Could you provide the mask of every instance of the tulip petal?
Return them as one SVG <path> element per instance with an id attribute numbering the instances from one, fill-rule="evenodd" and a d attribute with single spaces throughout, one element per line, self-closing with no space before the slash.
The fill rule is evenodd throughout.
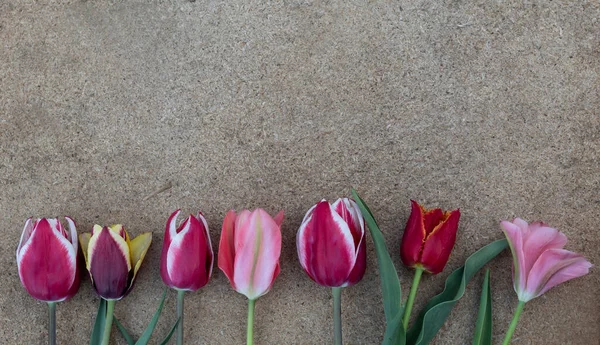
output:
<path id="1" fill-rule="evenodd" d="M 100 231 L 96 230 L 90 240 L 88 246 L 88 270 L 92 279 L 93 285 L 98 295 L 103 298 L 108 299 L 119 299 L 123 297 L 127 291 L 129 286 L 129 272 L 131 268 L 129 248 L 125 240 L 116 232 L 104 226 Z"/>
<path id="2" fill-rule="evenodd" d="M 352 234 L 349 227 L 343 219 L 327 201 L 320 201 L 310 215 L 301 226 L 297 235 L 297 246 L 300 263 L 311 279 L 321 285 L 331 287 L 340 287 L 345 283 L 356 261 L 356 251 Z"/>
<path id="3" fill-rule="evenodd" d="M 409 267 L 414 267 L 417 262 L 419 261 L 424 242 L 427 234 L 424 225 L 424 212 L 422 207 L 415 201 L 411 199 L 411 212 L 404 231 L 401 243 L 401 251 L 400 253 L 402 262 Z"/>
<path id="4" fill-rule="evenodd" d="M 201 221 L 204 227 L 205 234 L 207 241 L 207 257 L 206 266 L 208 270 L 208 278 L 209 280 L 212 275 L 213 266 L 214 258 L 214 254 L 208 226 L 207 222 L 205 218 L 201 212 L 198 212 L 198 214 L 196 218 Z"/>
<path id="5" fill-rule="evenodd" d="M 427 236 L 434 231 L 435 227 L 439 225 L 444 219 L 445 215 L 443 211 L 439 208 L 434 209 L 430 210 L 425 210 L 424 207 L 422 211 L 424 215 L 423 218 L 423 225 L 425 229 Z"/>
<path id="6" fill-rule="evenodd" d="M 147 232 L 139 235 L 133 239 L 130 243 L 130 251 L 131 261 L 134 268 L 133 276 L 132 280 L 135 279 L 136 275 L 150 246 L 152 241 L 152 233 Z"/>
<path id="7" fill-rule="evenodd" d="M 160 269 L 160 273 L 164 283 L 168 286 L 173 286 L 169 273 L 167 269 L 167 254 L 173 237 L 177 234 L 176 227 L 176 222 L 177 218 L 181 211 L 180 208 L 172 213 L 169 217 L 167 221 L 163 242 L 163 245 L 161 253 Z"/>
<path id="8" fill-rule="evenodd" d="M 19 253 L 24 244 L 28 241 L 32 233 L 33 229 L 32 217 L 31 219 L 31 217 L 26 220 L 24 228 L 22 232 L 22 233 L 19 244 L 16 251 L 17 261 L 18 263 L 19 259 Z"/>
<path id="9" fill-rule="evenodd" d="M 219 246 L 218 259 L 218 266 L 228 278 L 233 288 L 236 289 L 234 278 L 235 247 L 234 243 L 236 228 L 235 230 L 236 214 L 234 210 L 230 210 L 226 215 L 223 223 Z"/>
<path id="10" fill-rule="evenodd" d="M 364 236 L 364 220 L 362 216 L 358 207 L 354 201 L 347 198 L 340 198 L 333 203 L 332 206 L 335 210 L 342 218 L 348 225 L 353 237 L 356 250 L 358 253 L 358 247 L 360 242 Z"/>
<path id="11" fill-rule="evenodd" d="M 281 234 L 280 229 L 271 216 L 265 211 L 261 209 L 256 209 L 247 217 L 245 222 L 240 224 L 240 228 L 236 228 L 235 238 L 236 246 L 235 250 L 234 275 L 235 286 L 237 291 L 244 294 L 250 299 L 255 299 L 267 293 L 276 276 L 281 250 Z"/>
<path id="12" fill-rule="evenodd" d="M 421 262 L 426 270 L 431 273 L 434 274 L 440 273 L 444 268 L 449 258 L 451 252 L 455 243 L 458 228 L 458 224 L 460 217 L 460 212 L 458 209 L 445 214 L 444 217 L 448 217 L 439 224 L 430 232 L 425 241 L 421 255 Z"/>
<path id="13" fill-rule="evenodd" d="M 89 267 L 88 248 L 91 237 L 91 233 L 83 233 L 79 235 L 79 241 L 82 249 L 82 253 L 83 253 L 86 265 L 86 268 Z"/>
<path id="14" fill-rule="evenodd" d="M 525 302 L 541 295 L 553 287 L 567 281 L 587 274 L 592 265 L 581 255 L 567 250 L 554 248 L 543 252 L 534 264 L 529 274 L 527 281 L 527 288 L 521 292 L 519 299 Z"/>
<path id="15" fill-rule="evenodd" d="M 39 300 L 53 302 L 61 301 L 67 298 L 76 276 L 77 255 L 71 243 L 58 230 L 57 219 L 44 219 L 36 220 L 29 239 L 22 247 L 18 255 L 18 268 L 21 281 L 23 285 L 32 296 Z"/>
<path id="16" fill-rule="evenodd" d="M 366 260 L 366 242 L 364 236 L 358 246 L 356 259 L 355 264 L 353 268 L 348 277 L 347 282 L 344 286 L 350 286 L 355 284 L 359 282 L 363 277 L 366 270 L 367 263 Z"/>
<path id="17" fill-rule="evenodd" d="M 68 224 L 69 228 L 69 234 L 68 238 L 71 242 L 73 246 L 76 253 L 78 252 L 78 240 L 75 221 L 71 218 L 67 216 L 65 218 Z"/>
<path id="18" fill-rule="evenodd" d="M 277 226 L 281 227 L 282 224 L 284 219 L 284 212 L 282 209 L 281 211 L 277 213 L 275 217 L 273 217 L 273 219 L 277 225 Z"/>
<path id="19" fill-rule="evenodd" d="M 167 268 L 173 286 L 181 290 L 187 290 L 194 291 L 205 285 L 208 281 L 209 274 L 207 264 L 210 259 L 206 257 L 207 251 L 208 242 L 204 226 L 195 216 L 190 216 L 184 221 L 182 229 L 173 239 L 167 253 Z"/>
<path id="20" fill-rule="evenodd" d="M 502 221 L 501 225 L 510 247 L 513 259 L 513 283 L 515 292 L 524 291 L 526 287 L 527 277 L 527 272 L 525 269 L 525 259 L 526 253 L 524 252 L 523 241 L 523 234 L 522 229 L 520 226 L 508 221 Z"/>
<path id="21" fill-rule="evenodd" d="M 528 226 L 529 231 L 526 236 L 523 237 L 523 247 L 526 248 L 524 267 L 525 272 L 529 272 L 540 255 L 548 249 L 560 249 L 564 247 L 567 242 L 567 237 L 562 233 L 555 229 L 538 222 L 539 223 L 533 223 Z"/>

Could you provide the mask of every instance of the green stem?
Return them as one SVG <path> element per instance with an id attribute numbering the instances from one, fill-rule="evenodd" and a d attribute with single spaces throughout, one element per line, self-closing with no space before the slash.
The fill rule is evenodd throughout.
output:
<path id="1" fill-rule="evenodd" d="M 254 318 L 255 300 L 253 299 L 249 299 L 248 306 L 248 314 L 247 335 L 247 345 L 252 345 L 253 343 L 253 330 Z"/>
<path id="2" fill-rule="evenodd" d="M 177 329 L 177 335 L 176 344 L 179 345 L 183 345 L 184 331 L 183 323 L 184 313 L 184 297 L 185 291 L 183 290 L 177 290 L 177 316 L 179 320 L 178 326 Z"/>
<path id="3" fill-rule="evenodd" d="M 103 335 L 102 345 L 108 345 L 109 343 L 112 326 L 113 320 L 114 307 L 116 300 L 106 300 L 107 304 L 107 309 L 105 322 L 105 326 L 104 330 Z"/>
<path id="4" fill-rule="evenodd" d="M 408 300 L 406 302 L 406 306 L 404 309 L 404 316 L 402 319 L 402 324 L 405 330 L 408 329 L 408 323 L 410 320 L 410 314 L 412 311 L 412 307 L 415 302 L 415 298 L 417 295 L 417 290 L 421 281 L 421 277 L 423 274 L 423 268 L 418 266 L 415 270 L 415 277 L 413 278 L 413 282 L 410 288 L 410 292 L 408 296 Z"/>
<path id="5" fill-rule="evenodd" d="M 48 302 L 49 312 L 49 322 L 48 335 L 49 345 L 56 345 L 56 302 Z"/>
<path id="6" fill-rule="evenodd" d="M 525 305 L 525 302 L 521 301 L 519 301 L 517 308 L 515 311 L 513 318 L 510 324 L 503 342 L 503 345 L 507 345 L 510 344 L 511 340 L 512 337 L 517 325 L 520 316 L 522 312 Z"/>
<path id="7" fill-rule="evenodd" d="M 332 287 L 333 300 L 334 310 L 333 312 L 334 316 L 334 345 L 342 345 L 342 333 L 341 310 L 341 297 L 342 287 Z"/>
<path id="8" fill-rule="evenodd" d="M 418 288 L 424 269 L 421 267 L 416 267 L 415 274 L 411 288 L 406 305 L 404 314 L 403 319 L 403 325 L 405 330 L 407 329 L 409 322 L 412 309 Z"/>

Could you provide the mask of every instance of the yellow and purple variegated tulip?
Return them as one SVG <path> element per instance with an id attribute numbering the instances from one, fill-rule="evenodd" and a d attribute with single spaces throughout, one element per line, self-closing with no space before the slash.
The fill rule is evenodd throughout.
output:
<path id="1" fill-rule="evenodd" d="M 283 210 L 273 218 L 265 211 L 259 208 L 253 211 L 244 210 L 237 214 L 232 210 L 228 212 L 224 220 L 220 241 L 218 259 L 218 265 L 228 278 L 233 288 L 238 292 L 245 295 L 250 300 L 255 300 L 269 291 L 280 271 L 279 261 L 281 249 L 281 232 L 280 227 L 283 220 Z"/>
<path id="2" fill-rule="evenodd" d="M 567 281 L 587 274 L 592 265 L 582 255 L 563 249 L 568 240 L 563 233 L 540 222 L 529 224 L 522 219 L 516 218 L 511 222 L 502 220 L 501 224 L 511 249 L 513 258 L 513 278 L 514 288 L 520 301 L 526 302 L 543 294 L 553 287 Z"/>
<path id="3" fill-rule="evenodd" d="M 137 274 L 146 253 L 151 243 L 152 233 L 144 233 L 131 240 L 121 224 L 109 226 L 94 225 L 92 233 L 84 233 L 80 235 L 80 241 L 88 270 L 94 289 L 99 296 L 107 300 L 118 300 L 124 297 L 132 287 Z"/>
<path id="4" fill-rule="evenodd" d="M 176 222 L 178 216 L 182 210 L 177 210 L 168 218 L 164 239 L 161 260 L 160 272 L 164 283 L 168 286 L 177 290 L 194 291 L 199 289 L 208 283 L 211 276 L 214 256 L 211 244 L 207 222 L 200 211 L 197 216 L 191 215 L 177 227 Z"/>
<path id="5" fill-rule="evenodd" d="M 46 218 L 38 219 L 32 222 L 31 218 L 27 219 L 16 253 L 16 257 L 19 275 L 22 284 L 31 296 L 39 300 L 52 303 L 65 300 L 73 296 L 78 290 L 80 281 L 77 260 L 78 246 L 75 222 L 70 217 L 65 217 L 69 228 L 69 232 L 64 228 L 58 219 Z"/>

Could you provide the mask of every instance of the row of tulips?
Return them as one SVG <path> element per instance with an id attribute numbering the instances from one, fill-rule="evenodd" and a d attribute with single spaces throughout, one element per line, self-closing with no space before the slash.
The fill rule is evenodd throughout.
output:
<path id="1" fill-rule="evenodd" d="M 22 284 L 32 297 L 48 303 L 50 312 L 49 344 L 55 344 L 55 303 L 71 298 L 79 289 L 78 245 L 82 250 L 92 286 L 106 307 L 98 312 L 104 324 L 98 344 L 108 344 L 112 326 L 115 302 L 126 296 L 131 289 L 152 240 L 152 233 L 144 233 L 132 239 L 122 225 L 103 226 L 95 225 L 90 233 L 77 234 L 75 222 L 67 216 L 68 232 L 58 219 L 27 219 L 17 251 L 18 270 Z M 332 203 L 322 200 L 308 210 L 297 233 L 297 247 L 299 262 L 309 277 L 320 285 L 331 288 L 334 299 L 334 344 L 342 344 L 341 315 L 341 289 L 355 284 L 361 280 L 366 268 L 366 228 L 363 213 L 367 212 L 370 231 L 379 231 L 370 212 L 355 193 L 358 202 L 347 198 L 339 199 Z M 269 291 L 280 271 L 281 227 L 284 218 L 282 210 L 274 218 L 261 209 L 228 212 L 223 221 L 218 254 L 218 266 L 228 278 L 234 290 L 246 296 L 249 302 L 247 344 L 253 344 L 254 302 Z M 525 303 L 564 281 L 587 274 L 591 264 L 580 255 L 563 249 L 566 242 L 565 235 L 541 223 L 530 224 L 518 218 L 511 222 L 501 222 L 513 255 L 514 287 L 519 299 L 517 311 L 504 343 L 508 344 Z M 167 219 L 160 264 L 160 273 L 164 284 L 178 291 L 177 308 L 178 320 L 173 330 L 177 329 L 177 344 L 183 344 L 183 301 L 185 292 L 198 290 L 207 284 L 212 274 L 214 256 L 207 223 L 202 213 L 191 215 L 177 226 L 177 219 L 181 212 L 177 210 Z M 403 309 L 401 322 L 388 319 L 388 328 L 391 324 L 403 334 L 407 332 L 413 304 L 422 273 L 438 274 L 443 271 L 455 242 L 460 216 L 459 210 L 445 212 L 438 208 L 428 210 L 412 200 L 412 209 L 402 239 L 400 256 L 403 263 L 415 271 L 412 287 L 405 306 L 390 306 Z M 391 281 L 381 266 L 383 261 L 379 259 L 387 320 L 388 303 L 385 286 L 398 283 Z M 378 259 L 390 257 L 384 246 L 376 248 Z"/>

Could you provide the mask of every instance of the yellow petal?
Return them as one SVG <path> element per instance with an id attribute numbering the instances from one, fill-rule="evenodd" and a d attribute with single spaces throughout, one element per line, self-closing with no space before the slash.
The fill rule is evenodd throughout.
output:
<path id="1" fill-rule="evenodd" d="M 134 279 L 148 250 L 152 240 L 152 233 L 143 233 L 134 238 L 130 243 L 131 259 L 132 263 L 134 267 Z"/>
<path id="2" fill-rule="evenodd" d="M 96 224 L 93 226 L 92 235 L 97 232 L 101 230 L 102 230 L 103 227 L 97 224 Z"/>
<path id="3" fill-rule="evenodd" d="M 88 264 L 88 245 L 90 241 L 91 235 L 90 233 L 83 233 L 79 235 L 79 240 L 80 244 L 84 257 L 86 265 L 87 268 Z"/>

